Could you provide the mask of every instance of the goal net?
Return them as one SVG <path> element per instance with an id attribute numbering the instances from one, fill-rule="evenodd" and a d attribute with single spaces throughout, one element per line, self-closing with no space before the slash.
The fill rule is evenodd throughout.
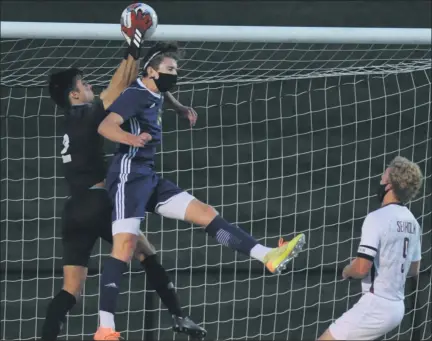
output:
<path id="1" fill-rule="evenodd" d="M 409 206 L 423 228 L 421 273 L 418 279 L 408 279 L 406 287 L 406 314 L 401 325 L 383 338 L 388 339 L 431 339 L 431 109 L 431 46 L 391 45 L 185 42 L 186 58 L 180 63 L 181 83 L 174 93 L 182 103 L 194 107 L 200 116 L 193 130 L 168 108 L 163 115 L 163 143 L 158 154 L 158 171 L 215 208 L 228 220 L 249 231 L 263 244 L 276 245 L 280 236 L 290 238 L 296 233 L 305 232 L 308 245 L 282 276 L 269 275 L 260 264 L 214 243 L 199 227 L 150 215 L 142 229 L 159 251 L 160 260 L 170 273 L 186 313 L 208 330 L 208 339 L 306 339 L 314 339 L 360 298 L 360 281 L 341 281 L 341 270 L 356 254 L 363 218 L 378 206 L 375 191 L 384 168 L 393 157 L 402 155 L 418 163 L 425 177 L 425 184 L 420 194 Z M 47 304 L 62 286 L 61 257 L 61 210 L 68 194 L 63 179 L 60 153 L 63 133 L 61 112 L 50 101 L 46 87 L 47 76 L 51 71 L 73 66 L 81 68 L 97 92 L 107 85 L 123 54 L 123 41 L 2 39 L 1 47 L 1 339 L 33 339 L 39 335 Z M 132 262 L 119 299 L 117 324 L 125 339 L 184 339 L 171 333 L 169 315 L 147 284 L 139 264 Z M 89 339 L 97 327 L 100 268 L 109 247 L 101 242 L 95 246 L 82 299 L 69 315 L 62 339 Z M 112 153 L 114 145 L 107 144 L 107 153 Z"/>

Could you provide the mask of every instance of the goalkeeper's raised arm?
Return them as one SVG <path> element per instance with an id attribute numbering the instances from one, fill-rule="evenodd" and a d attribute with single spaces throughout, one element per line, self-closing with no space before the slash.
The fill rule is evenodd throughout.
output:
<path id="1" fill-rule="evenodd" d="M 144 41 L 145 30 L 149 28 L 149 27 L 142 26 L 145 24 L 151 26 L 152 22 L 146 22 L 140 26 L 140 29 L 135 30 L 143 30 L 140 35 L 141 39 L 133 39 L 134 37 L 125 36 L 127 42 L 129 43 L 125 53 L 124 60 L 123 60 L 113 76 L 107 89 L 106 89 L 101 93 L 100 98 L 103 102 L 104 109 L 107 109 L 122 92 L 137 78 L 138 74 L 139 64 L 138 60 L 140 56 L 141 49 Z M 131 34 L 135 35 L 134 30 Z"/>

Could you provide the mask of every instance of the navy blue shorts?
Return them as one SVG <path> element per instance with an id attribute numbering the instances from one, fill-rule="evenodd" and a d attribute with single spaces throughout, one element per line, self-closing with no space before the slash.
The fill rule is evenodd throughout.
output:
<path id="1" fill-rule="evenodd" d="M 166 201 L 178 194 L 184 191 L 170 181 L 162 178 L 150 168 L 144 167 L 140 167 L 139 172 L 124 173 L 116 172 L 109 172 L 106 179 L 106 187 L 113 203 L 112 221 L 130 218 L 144 218 L 147 212 L 154 212 L 157 205 Z"/>

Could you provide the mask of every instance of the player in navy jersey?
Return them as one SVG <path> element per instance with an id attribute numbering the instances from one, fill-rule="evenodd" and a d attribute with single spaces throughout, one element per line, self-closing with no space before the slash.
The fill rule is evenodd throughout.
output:
<path id="1" fill-rule="evenodd" d="M 108 171 L 106 186 L 114 203 L 113 218 L 113 246 L 111 257 L 106 260 L 101 280 L 100 307 L 100 326 L 94 336 L 94 340 L 117 339 L 121 336 L 115 330 L 114 317 L 121 276 L 134 253 L 140 230 L 140 223 L 147 212 L 153 212 L 165 217 L 186 221 L 204 227 L 206 232 L 221 244 L 232 248 L 265 264 L 270 272 L 279 273 L 285 268 L 287 263 L 301 250 L 306 238 L 302 233 L 289 242 L 281 240 L 278 248 L 269 248 L 260 244 L 251 236 L 240 228 L 229 223 L 217 214 L 214 208 L 198 200 L 169 181 L 160 177 L 153 169 L 156 150 L 161 141 L 161 128 L 159 114 L 162 107 L 165 94 L 177 84 L 177 61 L 180 57 L 177 45 L 160 43 L 151 48 L 144 59 L 143 74 L 123 92 L 121 96 L 108 108 L 109 114 L 101 123 L 98 130 L 101 135 L 120 144 Z M 197 115 L 188 115 L 193 126 Z"/>
<path id="2" fill-rule="evenodd" d="M 80 70 L 72 68 L 51 75 L 49 83 L 50 95 L 54 102 L 65 111 L 63 146 L 61 153 L 63 161 L 65 178 L 71 195 L 65 204 L 62 219 L 63 268 L 64 276 L 63 288 L 49 304 L 45 321 L 42 328 L 42 340 L 56 340 L 66 315 L 76 303 L 86 278 L 89 258 L 95 242 L 100 238 L 112 243 L 111 221 L 112 203 L 104 187 L 106 172 L 105 157 L 103 149 L 103 137 L 98 134 L 97 128 L 106 115 L 106 109 L 136 77 L 138 73 L 138 59 L 141 46 L 129 46 L 124 60 L 116 71 L 107 89 L 102 92 L 99 98 L 95 98 L 92 87 L 86 83 Z M 136 256 L 144 268 L 151 286 L 155 289 L 173 317 L 173 329 L 192 335 L 205 335 L 205 330 L 183 315 L 175 289 L 165 270 L 157 260 L 154 248 L 141 233 L 137 243 Z M 187 112 L 188 108 L 177 106 L 180 111 Z"/>

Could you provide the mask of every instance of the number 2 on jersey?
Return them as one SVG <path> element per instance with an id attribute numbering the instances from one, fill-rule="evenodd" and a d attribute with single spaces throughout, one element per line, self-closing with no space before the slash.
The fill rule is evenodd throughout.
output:
<path id="1" fill-rule="evenodd" d="M 70 143 L 69 137 L 66 133 L 63 137 L 63 144 L 64 148 L 61 150 L 62 160 L 63 158 L 63 163 L 66 163 L 71 162 L 71 156 L 70 154 L 66 154 L 68 150 Z"/>
<path id="2" fill-rule="evenodd" d="M 405 237 L 403 243 L 403 258 L 406 259 L 408 250 L 409 242 L 409 238 Z M 401 267 L 401 272 L 404 273 L 404 264 L 402 264 Z"/>

